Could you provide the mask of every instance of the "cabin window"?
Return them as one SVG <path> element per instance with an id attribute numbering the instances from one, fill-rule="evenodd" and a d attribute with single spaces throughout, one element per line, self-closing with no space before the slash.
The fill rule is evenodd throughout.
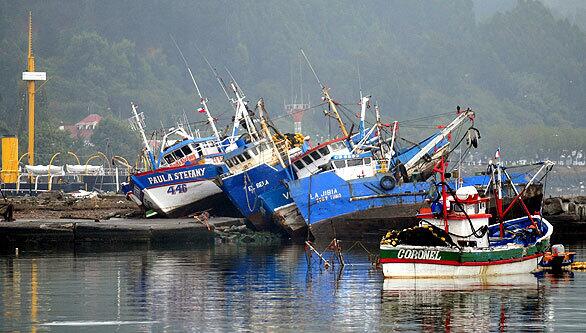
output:
<path id="1" fill-rule="evenodd" d="M 302 158 L 305 163 L 309 165 L 309 164 L 313 163 L 313 161 L 310 156 L 305 156 Z"/>
<path id="2" fill-rule="evenodd" d="M 315 151 L 310 154 L 313 159 L 317 161 L 318 160 L 322 157 L 321 156 L 317 151 Z"/>
<path id="3" fill-rule="evenodd" d="M 179 160 L 180 159 L 184 157 L 184 155 L 180 149 L 177 150 L 172 153 L 175 158 Z"/>
<path id="4" fill-rule="evenodd" d="M 319 149 L 319 153 L 324 156 L 325 156 L 329 154 L 329 151 L 327 146 L 326 146 L 324 147 L 323 147 Z"/>
<path id="5" fill-rule="evenodd" d="M 295 167 L 299 170 L 303 169 L 305 166 L 301 160 L 296 160 L 298 161 L 294 162 Z"/>
<path id="6" fill-rule="evenodd" d="M 343 160 L 337 160 L 333 162 L 335 167 L 339 169 L 339 168 L 343 168 L 347 165 L 345 165 L 345 161 Z"/>
<path id="7" fill-rule="evenodd" d="M 362 160 L 360 159 L 351 159 L 353 160 L 348 160 L 347 163 L 349 167 L 357 166 L 362 165 Z"/>
<path id="8" fill-rule="evenodd" d="M 232 162 L 230 160 L 226 160 L 226 162 L 225 162 L 228 167 L 232 167 Z"/>
<path id="9" fill-rule="evenodd" d="M 191 148 L 187 145 L 181 148 L 181 150 L 185 156 L 190 155 L 192 152 Z"/>
<path id="10" fill-rule="evenodd" d="M 175 160 L 171 154 L 169 154 L 164 156 L 165 161 L 169 164 L 173 163 Z"/>
<path id="11" fill-rule="evenodd" d="M 241 163 L 245 162 L 245 158 L 241 155 L 239 155 L 235 157 L 239 160 L 240 164 Z"/>
<path id="12" fill-rule="evenodd" d="M 463 212 L 463 208 L 466 206 L 463 204 L 456 204 L 452 205 L 452 207 L 453 211 L 458 212 Z"/>
<path id="13" fill-rule="evenodd" d="M 244 151 L 243 154 L 245 159 L 247 160 L 251 158 L 251 156 L 248 151 Z"/>

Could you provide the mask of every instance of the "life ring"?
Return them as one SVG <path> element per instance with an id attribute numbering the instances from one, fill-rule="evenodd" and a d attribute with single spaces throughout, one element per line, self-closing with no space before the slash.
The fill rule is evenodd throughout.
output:
<path id="1" fill-rule="evenodd" d="M 389 191 L 393 189 L 396 185 L 396 181 L 394 177 L 388 175 L 384 175 L 380 180 L 380 187 L 385 190 Z"/>

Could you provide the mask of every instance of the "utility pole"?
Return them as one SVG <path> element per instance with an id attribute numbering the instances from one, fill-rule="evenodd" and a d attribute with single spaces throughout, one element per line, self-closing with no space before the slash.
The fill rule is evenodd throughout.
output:
<path id="1" fill-rule="evenodd" d="M 32 49 L 32 12 L 29 11 L 29 20 L 28 43 L 28 52 L 27 61 L 28 59 L 27 71 L 23 72 L 22 79 L 27 82 L 28 102 L 28 157 L 29 165 L 34 165 L 35 160 L 34 151 L 35 127 L 34 128 L 35 106 L 35 81 L 46 81 L 46 72 L 35 72 L 35 61 Z"/>

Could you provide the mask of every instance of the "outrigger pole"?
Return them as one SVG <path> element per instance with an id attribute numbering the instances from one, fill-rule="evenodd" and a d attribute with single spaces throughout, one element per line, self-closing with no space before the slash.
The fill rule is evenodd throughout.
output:
<path id="1" fill-rule="evenodd" d="M 499 155 L 497 163 L 490 166 L 491 170 L 491 180 L 487 187 L 487 192 L 492 183 L 495 194 L 501 195 L 502 191 L 502 175 L 503 173 L 515 193 L 515 197 L 505 210 L 502 209 L 502 198 L 497 198 L 496 202 L 498 217 L 501 224 L 501 230 L 504 218 L 511 210 L 518 201 L 535 228 L 539 233 L 539 229 L 528 208 L 521 197 L 541 172 L 545 169 L 546 174 L 550 171 L 553 166 L 553 162 L 547 161 L 538 163 L 537 165 L 542 164 L 541 168 L 537 171 L 521 191 L 518 191 L 506 169 L 501 166 Z M 500 237 L 504 236 L 503 229 L 501 231 Z"/>
<path id="2" fill-rule="evenodd" d="M 170 37 L 179 52 L 182 59 L 187 69 L 191 79 L 193 83 L 197 93 L 200 98 L 200 102 L 205 112 L 207 118 L 218 141 L 222 140 L 215 124 L 215 120 L 211 115 L 208 108 L 207 103 L 207 98 L 203 97 L 189 65 L 184 55 L 176 41 L 171 34 Z"/>

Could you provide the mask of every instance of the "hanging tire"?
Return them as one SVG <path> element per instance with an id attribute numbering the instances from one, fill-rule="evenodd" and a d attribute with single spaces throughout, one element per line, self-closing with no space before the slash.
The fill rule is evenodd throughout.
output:
<path id="1" fill-rule="evenodd" d="M 385 176 L 383 176 L 380 181 L 380 187 L 385 190 L 388 191 L 393 190 L 396 185 L 396 181 L 394 177 L 387 175 Z"/>

